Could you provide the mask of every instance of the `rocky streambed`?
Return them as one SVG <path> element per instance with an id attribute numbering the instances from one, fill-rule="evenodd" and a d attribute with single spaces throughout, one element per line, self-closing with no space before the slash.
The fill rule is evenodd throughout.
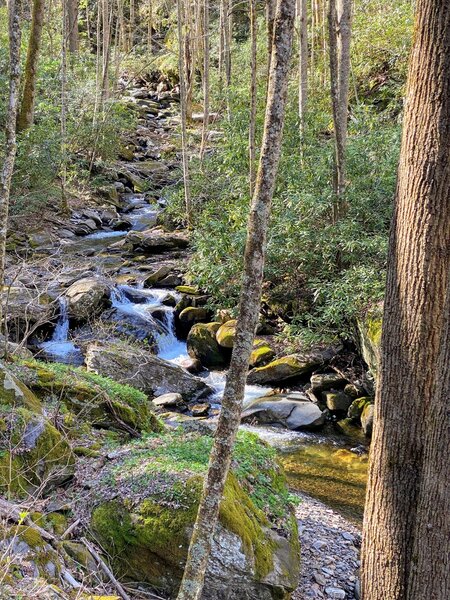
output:
<path id="1" fill-rule="evenodd" d="M 91 528 L 112 557 L 117 574 L 141 582 L 144 564 L 155 560 L 159 566 L 147 582 L 169 596 L 179 579 L 182 559 L 173 548 L 186 548 L 186 539 L 172 538 L 157 550 L 143 523 L 156 523 L 152 536 L 174 535 L 191 519 L 198 490 L 196 474 L 202 473 L 220 404 L 234 337 L 234 321 L 223 311 L 216 315 L 209 308 L 208 297 L 184 281 L 189 255 L 189 232 L 168 227 L 164 213 L 165 194 L 177 181 L 177 155 L 161 160 L 179 144 L 176 135 L 176 91 L 141 85 L 128 90 L 127 101 L 140 115 L 138 130 L 127 142 L 127 159 L 117 165 L 113 180 L 100 190 L 101 200 L 94 206 L 74 211 L 69 221 L 58 222 L 50 233 L 33 236 L 38 242 L 30 259 L 9 261 L 10 286 L 7 311 L 11 351 L 21 357 L 12 387 L 25 383 L 38 400 L 16 400 L 24 409 L 22 429 L 37 427 L 57 437 L 61 428 L 73 437 L 71 452 L 62 439 L 56 445 L 65 451 L 54 458 L 61 476 L 52 480 L 51 489 L 74 477 L 75 484 L 60 491 L 55 513 L 60 514 L 63 506 L 76 507 L 80 527 Z M 221 590 L 228 585 L 228 598 L 273 598 L 295 589 L 298 576 L 296 526 L 286 506 L 272 506 L 268 489 L 277 487 L 270 455 L 255 447 L 254 432 L 278 451 L 292 487 L 322 500 L 357 523 L 361 519 L 365 487 L 366 435 L 370 435 L 373 408 L 369 385 L 347 365 L 342 348 L 326 348 L 307 353 L 283 354 L 273 337 L 272 323 L 262 320 L 252 356 L 244 405 L 242 451 L 227 492 L 230 506 L 225 510 L 217 539 L 208 598 L 223 598 Z M 353 597 L 353 564 L 346 574 L 348 584 L 342 588 L 328 577 L 315 597 Z M 149 398 L 161 421 L 171 428 L 181 424 L 184 434 L 160 438 L 158 421 L 141 406 L 142 397 Z M 249 505 L 240 485 L 256 503 L 241 523 L 232 504 Z M 124 435 L 137 438 L 143 429 L 154 435 L 130 445 L 118 440 Z M 56 432 L 35 411 L 40 415 L 52 414 Z M 80 545 L 72 553 L 83 551 L 84 561 L 93 560 Z M 138 391 L 111 387 L 110 380 Z M 281 483 L 278 491 L 282 505 L 286 490 Z M 336 584 L 346 596 L 332 596 Z M 251 465 L 251 473 L 239 467 L 240 462 Z M 257 483 L 266 472 L 267 487 Z M 84 372 L 71 369 L 82 364 Z M 155 495 L 164 501 L 156 506 Z"/>

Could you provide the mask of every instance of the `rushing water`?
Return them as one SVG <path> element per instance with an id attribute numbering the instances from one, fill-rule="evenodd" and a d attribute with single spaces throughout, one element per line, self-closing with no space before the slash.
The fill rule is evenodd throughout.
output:
<path id="1" fill-rule="evenodd" d="M 304 432 L 292 432 L 281 428 L 243 426 L 253 431 L 277 448 L 291 486 L 295 489 L 306 492 L 331 506 L 356 522 L 361 522 L 364 501 L 367 465 L 367 454 L 360 449 L 352 450 L 350 441 L 343 437 L 332 437 Z M 176 336 L 174 317 L 174 309 L 166 304 L 170 295 L 177 301 L 181 296 L 170 289 L 145 289 L 139 283 L 134 286 L 117 284 L 112 290 L 111 301 L 119 322 L 121 318 L 138 324 L 138 329 L 148 333 L 155 343 L 159 357 L 175 364 L 180 364 L 188 358 L 187 343 Z M 84 359 L 80 351 L 69 339 L 69 323 L 66 300 L 60 299 L 60 316 L 51 340 L 40 345 L 41 349 L 50 360 L 81 365 Z M 91 234 L 75 242 L 77 250 L 99 252 L 127 234 L 123 231 L 104 231 Z M 155 206 L 142 206 L 142 196 L 130 198 L 130 204 L 137 206 L 126 215 L 133 225 L 133 230 L 142 230 L 154 224 L 159 209 Z M 213 405 L 219 405 L 223 394 L 226 378 L 226 371 L 205 371 L 202 375 L 215 392 L 210 400 Z M 260 386 L 246 386 L 244 405 L 270 392 L 271 388 Z"/>

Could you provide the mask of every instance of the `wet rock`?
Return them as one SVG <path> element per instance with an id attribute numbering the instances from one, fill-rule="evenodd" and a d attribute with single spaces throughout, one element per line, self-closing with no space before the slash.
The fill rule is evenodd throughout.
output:
<path id="1" fill-rule="evenodd" d="M 367 437 L 371 437 L 373 428 L 374 416 L 374 404 L 367 404 L 364 409 L 361 415 L 361 422 L 362 428 L 364 432 Z"/>
<path id="2" fill-rule="evenodd" d="M 169 393 L 157 397 L 153 399 L 153 404 L 157 407 L 175 407 L 180 406 L 184 404 L 183 398 L 181 394 L 175 393 Z"/>
<path id="3" fill-rule="evenodd" d="M 180 367 L 161 359 L 147 351 L 136 348 L 124 343 L 110 344 L 95 343 L 88 346 L 86 354 L 86 365 L 88 370 L 107 376 L 121 383 L 128 383 L 152 396 L 158 396 L 168 393 L 180 393 L 185 400 L 195 400 L 212 394 L 211 388 L 201 379 L 190 374 Z"/>
<path id="4" fill-rule="evenodd" d="M 189 355 L 194 359 L 198 359 L 205 367 L 223 367 L 227 363 L 226 358 L 217 341 L 216 337 L 216 333 L 221 324 L 217 323 L 210 323 L 208 324 L 198 323 L 191 328 L 187 340 L 187 347 Z"/>
<path id="5" fill-rule="evenodd" d="M 246 406 L 242 414 L 242 419 L 244 422 L 256 420 L 258 423 L 269 424 L 280 424 L 292 430 L 310 429 L 314 430 L 319 428 L 325 423 L 325 418 L 318 406 L 314 404 L 305 396 L 303 400 L 299 400 L 291 398 L 287 395 L 263 397 L 252 402 Z"/>
<path id="6" fill-rule="evenodd" d="M 348 383 L 346 379 L 334 372 L 329 373 L 313 374 L 310 379 L 311 385 L 311 390 L 316 393 L 333 389 L 337 389 L 344 386 Z"/>
<path id="7" fill-rule="evenodd" d="M 181 284 L 182 283 L 182 279 L 179 275 L 175 274 L 169 274 L 160 281 L 160 285 L 163 287 L 170 288 L 174 288 Z"/>
<path id="8" fill-rule="evenodd" d="M 334 350 L 319 351 L 308 354 L 295 354 L 286 356 L 269 363 L 265 366 L 252 369 L 248 374 L 247 381 L 250 384 L 257 384 L 274 383 L 304 376 L 321 366 L 334 355 Z"/>
<path id="9" fill-rule="evenodd" d="M 201 363 L 198 359 L 193 359 L 189 358 L 184 360 L 180 363 L 180 366 L 189 372 L 189 373 L 196 374 L 200 373 L 203 369 L 203 367 Z"/>
<path id="10" fill-rule="evenodd" d="M 151 287 L 157 284 L 169 274 L 172 268 L 171 266 L 167 265 L 161 265 L 157 270 L 150 274 L 145 278 L 143 283 L 144 287 Z"/>
<path id="11" fill-rule="evenodd" d="M 140 249 L 144 252 L 151 253 L 162 252 L 177 249 L 187 248 L 189 241 L 187 234 L 183 232 L 174 232 L 168 233 L 159 228 L 155 228 L 140 232 L 134 231 L 128 233 L 126 240 L 132 245 L 133 249 Z"/>
<path id="12" fill-rule="evenodd" d="M 107 284 L 99 279 L 93 277 L 79 280 L 70 286 L 67 290 L 65 294 L 68 301 L 68 309 L 69 317 L 80 322 L 89 320 L 99 315 L 110 303 L 110 290 Z"/>

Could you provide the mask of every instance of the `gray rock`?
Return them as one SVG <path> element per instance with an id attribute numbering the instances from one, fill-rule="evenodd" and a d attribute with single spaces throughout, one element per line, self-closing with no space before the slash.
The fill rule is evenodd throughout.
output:
<path id="1" fill-rule="evenodd" d="M 125 343 L 115 344 L 106 344 L 96 343 L 88 346 L 86 354 L 86 365 L 88 370 L 110 377 L 120 383 L 127 383 L 155 397 L 170 393 L 178 393 L 186 400 L 195 400 L 206 397 L 212 393 L 212 389 L 200 378 L 194 376 L 178 366 L 163 360 L 149 352 L 131 346 Z"/>
<path id="2" fill-rule="evenodd" d="M 361 416 L 361 422 L 362 428 L 366 436 L 371 437 L 373 428 L 374 416 L 374 404 L 367 404 L 364 409 Z"/>
<path id="3" fill-rule="evenodd" d="M 343 589 L 335 587 L 329 587 L 325 588 L 325 594 L 326 594 L 328 598 L 335 600 L 345 600 L 346 596 L 346 592 Z"/>
<path id="4" fill-rule="evenodd" d="M 145 252 L 149 252 L 149 253 L 186 248 L 189 242 L 188 236 L 182 232 L 174 232 L 168 233 L 159 228 L 155 228 L 140 232 L 132 231 L 127 234 L 126 240 L 132 245 L 133 249 L 140 248 Z"/>
<path id="5" fill-rule="evenodd" d="M 348 396 L 348 395 L 341 391 L 325 391 L 327 392 L 322 392 L 321 396 L 328 409 L 333 412 L 339 412 L 346 413 L 352 403 L 352 398 Z"/>
<path id="6" fill-rule="evenodd" d="M 87 321 L 99 315 L 110 303 L 110 290 L 107 284 L 99 279 L 94 277 L 79 280 L 71 285 L 67 290 L 65 294 L 68 301 L 68 312 L 70 317 L 77 321 Z"/>
<path id="7" fill-rule="evenodd" d="M 334 372 L 331 373 L 313 374 L 310 379 L 311 383 L 311 390 L 317 393 L 328 390 L 334 389 L 345 386 L 348 381 L 338 374 Z"/>
<path id="8" fill-rule="evenodd" d="M 280 424 L 292 430 L 307 429 L 318 429 L 324 424 L 325 418 L 319 407 L 308 400 L 294 400 L 282 395 L 278 396 L 264 397 L 253 401 L 243 410 L 242 417 L 243 421 L 255 420 L 260 423 L 271 424 Z"/>
<path id="9" fill-rule="evenodd" d="M 183 404 L 183 398 L 181 394 L 175 393 L 169 393 L 157 397 L 153 399 L 153 404 L 158 407 L 175 407 Z"/>

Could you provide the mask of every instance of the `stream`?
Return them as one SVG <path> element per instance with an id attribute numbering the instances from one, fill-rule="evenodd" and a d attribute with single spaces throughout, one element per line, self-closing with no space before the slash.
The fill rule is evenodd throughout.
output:
<path id="1" fill-rule="evenodd" d="M 335 434 L 319 434 L 304 432 L 296 432 L 276 427 L 243 425 L 245 429 L 255 432 L 277 449 L 292 488 L 306 493 L 321 500 L 357 524 L 361 524 L 364 501 L 367 466 L 367 455 L 364 449 L 345 437 Z M 186 342 L 177 338 L 174 320 L 174 308 L 163 303 L 170 296 L 179 301 L 180 295 L 172 289 L 143 287 L 145 272 L 137 270 L 131 273 L 137 282 L 132 284 L 122 284 L 110 277 L 112 310 L 116 312 L 116 322 L 120 324 L 120 315 L 135 321 L 139 330 L 150 333 L 155 341 L 158 357 L 176 364 L 181 364 L 188 356 Z M 118 252 L 112 245 L 125 238 L 127 231 L 110 231 L 106 230 L 75 238 L 64 245 L 62 253 L 68 261 L 96 257 L 89 268 L 103 277 L 108 277 L 108 264 L 117 264 Z M 65 299 L 62 295 L 59 299 L 60 308 L 58 321 L 50 339 L 39 344 L 41 351 L 47 360 L 82 366 L 84 358 L 80 348 L 73 342 Z M 132 231 L 142 231 L 155 225 L 157 216 L 162 209 L 158 204 L 148 204 L 144 194 L 127 194 L 127 205 L 123 211 L 125 217 L 131 224 Z M 226 371 L 206 371 L 199 376 L 203 376 L 214 391 L 214 396 L 210 400 L 213 406 L 219 406 L 226 379 Z M 252 400 L 268 394 L 272 388 L 247 385 L 245 392 L 244 406 Z"/>

